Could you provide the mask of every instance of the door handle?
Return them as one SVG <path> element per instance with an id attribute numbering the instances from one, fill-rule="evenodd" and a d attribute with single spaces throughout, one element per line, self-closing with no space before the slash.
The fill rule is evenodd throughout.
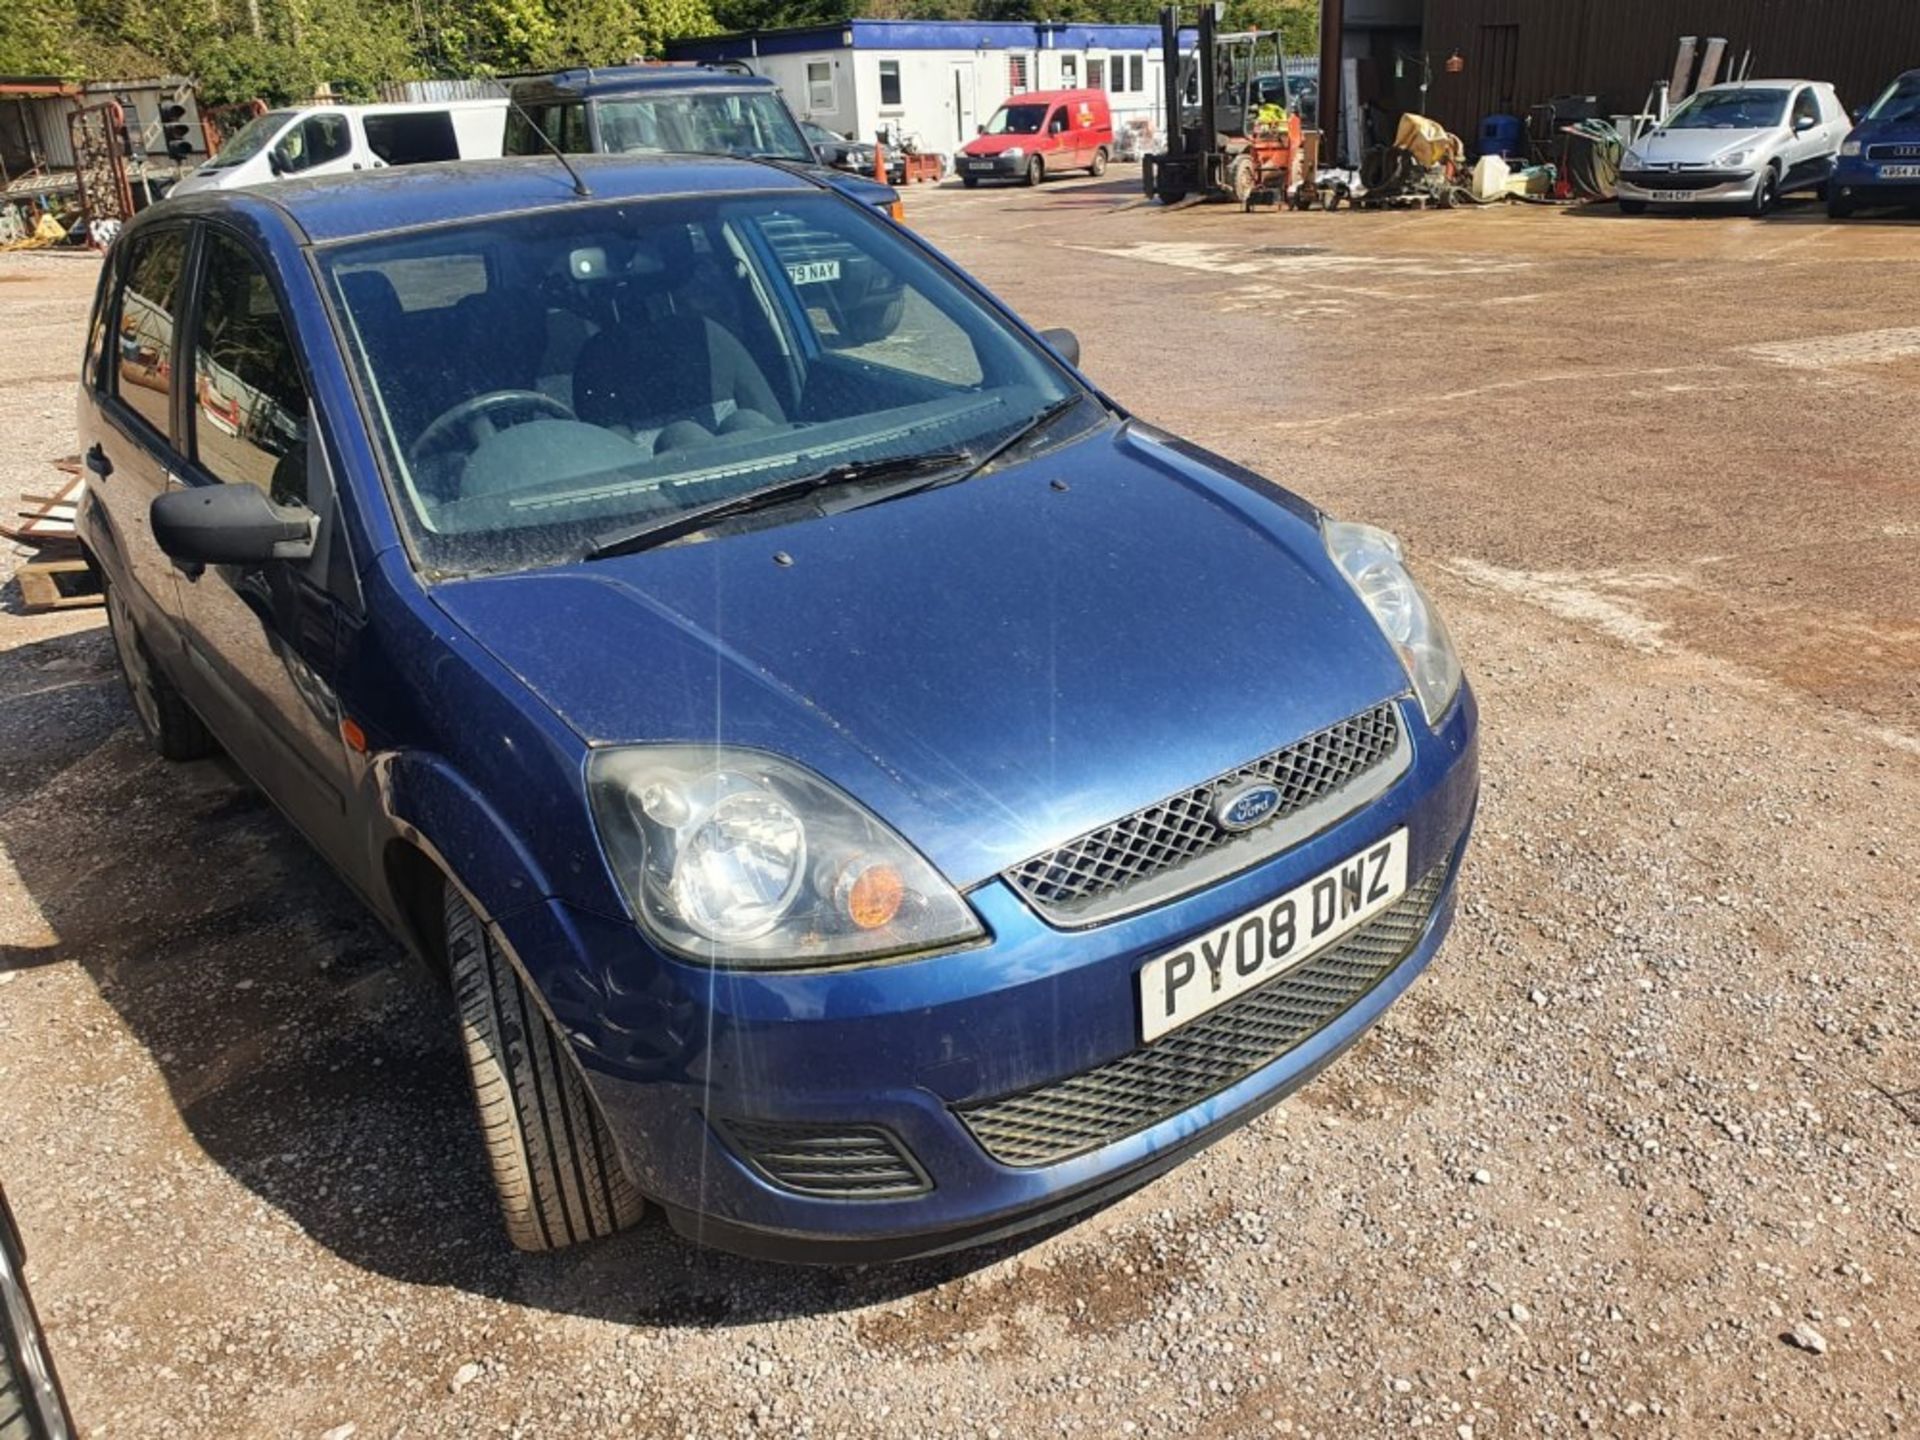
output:
<path id="1" fill-rule="evenodd" d="M 97 442 L 88 449 L 85 455 L 85 467 L 97 477 L 104 479 L 112 475 L 114 466 Z"/>

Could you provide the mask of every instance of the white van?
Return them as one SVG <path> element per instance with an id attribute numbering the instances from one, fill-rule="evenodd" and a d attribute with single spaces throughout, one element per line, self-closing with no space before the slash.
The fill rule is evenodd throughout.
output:
<path id="1" fill-rule="evenodd" d="M 501 157 L 508 101 L 500 98 L 412 104 L 335 105 L 273 110 L 255 118 L 223 144 L 218 154 L 173 186 L 172 194 L 264 184 L 277 179 L 445 160 Z"/>

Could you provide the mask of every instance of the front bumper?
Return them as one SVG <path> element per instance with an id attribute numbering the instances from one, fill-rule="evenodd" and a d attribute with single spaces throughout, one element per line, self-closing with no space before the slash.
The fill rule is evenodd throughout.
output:
<path id="1" fill-rule="evenodd" d="M 1685 205 L 1745 202 L 1753 199 L 1759 179 L 1759 171 L 1685 171 L 1648 170 L 1644 171 L 1623 171 L 1618 178 L 1616 191 L 1618 198 L 1649 204 Z"/>
<path id="2" fill-rule="evenodd" d="M 1873 161 L 1850 157 L 1839 160 L 1829 181 L 1830 195 L 1858 207 L 1920 207 L 1920 177 L 1901 176 L 1894 178 L 1883 177 L 1883 169 L 1890 164 L 1912 169 L 1920 160 Z"/>
<path id="3" fill-rule="evenodd" d="M 598 994 L 546 992 L 556 1016 L 571 1036 L 633 1180 L 690 1239 L 725 1249 L 788 1261 L 863 1262 L 929 1254 L 1017 1232 L 1071 1214 L 1146 1181 L 1264 1110 L 1305 1081 L 1374 1023 L 1437 953 L 1452 920 L 1455 879 L 1478 797 L 1476 713 L 1468 690 L 1435 733 L 1407 706 L 1415 754 L 1409 770 L 1383 795 L 1292 850 L 1196 894 L 1080 932 L 1050 929 L 999 879 L 969 894 L 993 939 L 973 950 L 888 964 L 810 973 L 761 974 L 706 970 L 653 956 L 630 925 L 552 904 L 504 923 L 516 950 L 538 975 L 535 956 L 558 947 L 580 958 L 548 971 L 603 977 Z M 1404 826 L 1409 830 L 1408 876 L 1443 876 L 1418 936 L 1373 986 L 1305 1038 L 1182 1111 L 1056 1163 L 1017 1165 L 996 1162 L 960 1112 L 1101 1068 L 1141 1048 L 1135 977 L 1145 961 L 1278 895 Z M 721 1132 L 738 1123 L 886 1134 L 898 1142 L 927 1183 L 916 1193 L 857 1199 L 795 1193 L 743 1158 Z"/>
<path id="4" fill-rule="evenodd" d="M 969 155 L 963 152 L 955 158 L 954 173 L 967 178 L 1014 178 L 1024 176 L 1029 157 L 1024 154 L 1016 158 L 1001 154 L 990 156 Z"/>

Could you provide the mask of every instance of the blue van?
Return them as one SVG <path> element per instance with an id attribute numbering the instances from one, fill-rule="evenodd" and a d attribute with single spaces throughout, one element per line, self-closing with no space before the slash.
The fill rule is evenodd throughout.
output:
<path id="1" fill-rule="evenodd" d="M 1830 217 L 1845 219 L 1859 209 L 1876 206 L 1920 206 L 1920 68 L 1900 75 L 1867 111 L 1845 141 L 1828 185 L 1827 202 Z"/>

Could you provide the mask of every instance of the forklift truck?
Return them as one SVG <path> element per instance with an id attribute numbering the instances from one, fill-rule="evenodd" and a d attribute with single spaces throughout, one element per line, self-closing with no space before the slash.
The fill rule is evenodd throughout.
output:
<path id="1" fill-rule="evenodd" d="M 1198 6 L 1196 46 L 1188 53 L 1180 49 L 1181 6 L 1164 7 L 1160 17 L 1168 130 L 1166 150 L 1144 157 L 1143 193 L 1170 205 L 1194 194 L 1242 203 L 1258 188 L 1290 189 L 1301 144 L 1301 125 L 1285 78 L 1285 52 L 1278 31 L 1218 33 L 1225 6 L 1217 0 Z"/>

